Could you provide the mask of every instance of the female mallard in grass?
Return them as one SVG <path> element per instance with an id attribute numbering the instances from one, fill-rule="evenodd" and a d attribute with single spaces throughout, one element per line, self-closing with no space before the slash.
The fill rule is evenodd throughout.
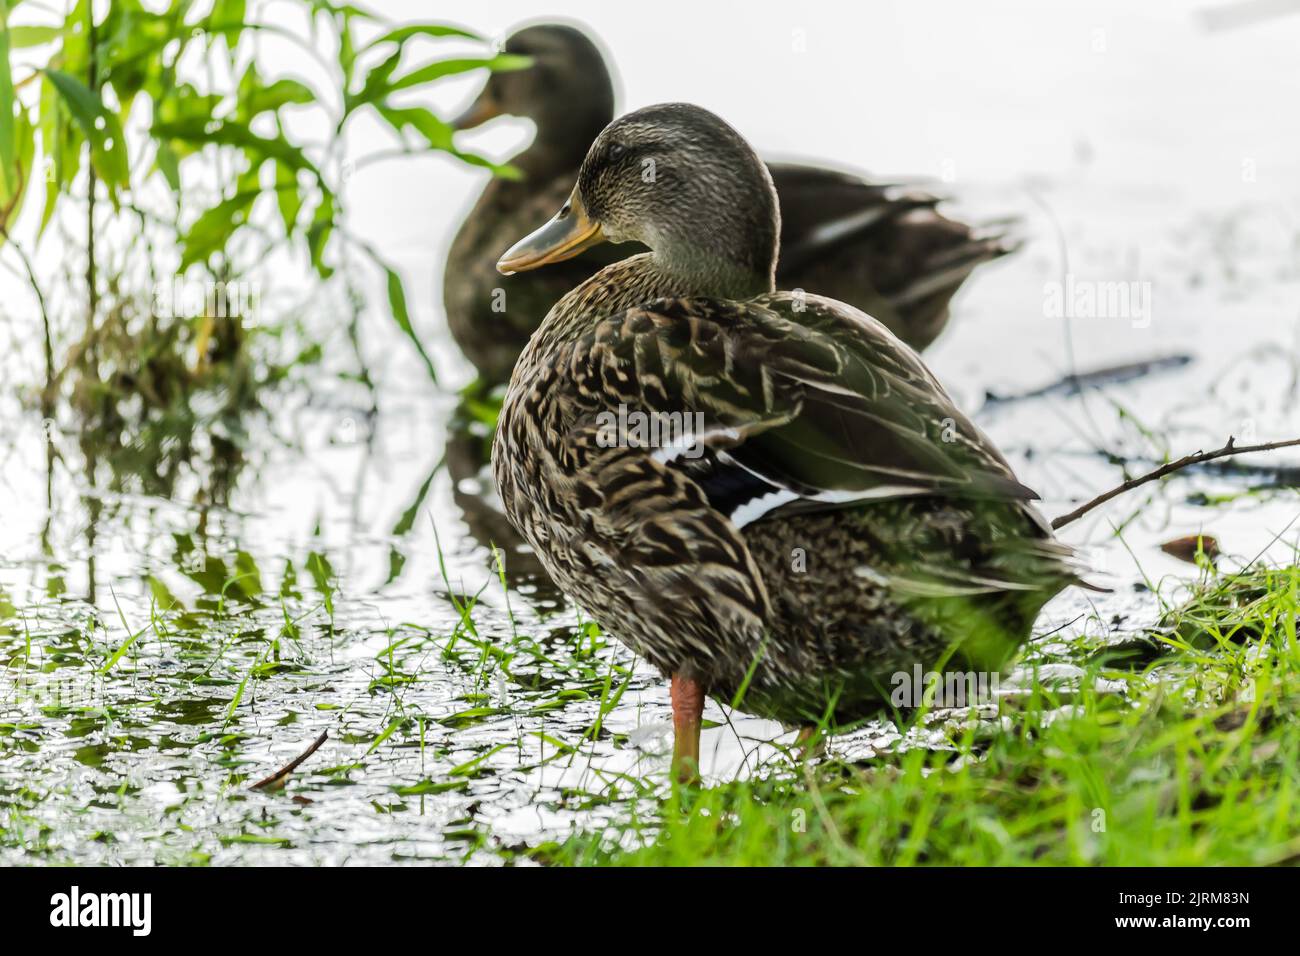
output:
<path id="1" fill-rule="evenodd" d="M 524 174 L 521 180 L 497 178 L 490 182 L 456 235 L 447 260 L 444 281 L 444 302 L 450 330 L 465 354 L 488 382 L 505 381 L 541 315 L 565 293 L 617 258 L 607 251 L 586 254 L 538 275 L 503 279 L 490 268 L 499 251 L 564 201 L 592 139 L 613 119 L 614 99 L 611 80 L 599 50 L 583 33 L 569 26 L 541 25 L 523 29 L 506 40 L 505 51 L 533 58 L 528 70 L 492 74 L 480 96 L 454 125 L 465 130 L 504 113 L 532 118 L 537 130 L 534 142 L 510 162 Z M 1010 251 L 1000 236 L 984 236 L 936 212 L 937 198 L 921 192 L 866 182 L 852 175 L 809 166 L 774 163 L 768 167 L 780 198 L 782 225 L 777 281 L 784 288 L 800 288 L 846 301 L 874 315 L 914 348 L 922 349 L 935 339 L 947 322 L 949 299 L 975 267 Z"/>
<path id="2" fill-rule="evenodd" d="M 842 726 L 877 713 L 891 694 L 891 675 L 946 667 L 996 672 L 1027 637 L 1041 605 L 1076 578 L 1068 548 L 1056 542 L 998 450 L 954 405 L 916 354 L 878 322 L 846 304 L 814 295 L 773 291 L 780 228 L 777 200 L 768 171 L 734 129 L 700 107 L 672 103 L 635 111 L 609 125 L 590 147 L 568 200 L 552 220 L 507 251 L 498 266 L 507 275 L 562 261 L 603 240 L 640 242 L 652 250 L 609 266 L 564 296 L 549 312 L 519 359 L 503 404 L 493 447 L 493 473 L 507 513 L 557 583 L 611 633 L 671 678 L 677 772 L 694 772 L 705 694 L 789 724 Z"/>

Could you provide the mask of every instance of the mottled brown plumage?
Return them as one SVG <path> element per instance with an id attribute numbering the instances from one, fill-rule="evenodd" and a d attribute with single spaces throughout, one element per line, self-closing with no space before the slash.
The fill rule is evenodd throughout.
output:
<path id="1" fill-rule="evenodd" d="M 498 253 L 561 205 L 570 190 L 590 143 L 614 116 L 612 84 L 599 49 L 579 31 L 569 26 L 537 25 L 517 32 L 506 42 L 506 51 L 534 58 L 532 69 L 494 74 L 477 101 L 458 124 L 464 129 L 503 113 L 530 117 L 538 129 L 533 143 L 511 162 L 524 174 L 521 180 L 493 179 L 471 211 L 453 240 L 444 275 L 444 304 L 452 335 L 486 382 L 504 382 L 540 318 L 564 294 L 603 267 L 638 250 L 599 248 L 546 270 L 503 279 L 492 267 Z M 781 258 L 777 273 L 778 285 L 837 298 L 873 315 L 916 349 L 927 347 L 947 324 L 950 297 L 977 266 L 1006 253 L 1011 248 L 1001 236 L 978 236 L 970 227 L 939 214 L 936 198 L 919 190 L 870 183 L 857 176 L 807 165 L 772 163 L 769 168 L 782 208 Z"/>
<path id="2" fill-rule="evenodd" d="M 507 513 L 559 585 L 614 635 L 666 674 L 728 702 L 744 687 L 742 709 L 793 723 L 845 724 L 877 713 L 893 673 L 936 665 L 951 649 L 965 667 L 998 671 L 1027 636 L 1041 604 L 1075 578 L 1068 549 L 1054 541 L 1003 457 L 951 401 L 917 355 L 875 320 L 838 301 L 772 289 L 780 217 L 767 171 L 736 131 L 699 107 L 672 104 L 640 110 L 611 124 L 593 144 L 561 215 L 506 254 L 502 267 L 532 268 L 573 245 L 562 233 L 639 240 L 653 250 L 607 268 L 559 300 L 519 360 L 501 411 L 493 453 L 494 474 Z M 689 434 L 650 437 L 611 423 L 615 413 L 690 422 Z M 659 175 L 648 184 L 637 172 L 652 157 Z"/>

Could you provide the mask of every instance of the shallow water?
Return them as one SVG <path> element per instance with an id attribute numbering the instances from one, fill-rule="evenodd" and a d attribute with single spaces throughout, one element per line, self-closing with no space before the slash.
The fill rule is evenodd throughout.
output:
<path id="1" fill-rule="evenodd" d="M 369 862 L 486 859 L 633 811 L 665 784 L 668 709 L 665 685 L 529 575 L 528 556 L 506 552 L 507 593 L 488 546 L 501 531 L 486 474 L 474 474 L 474 454 L 446 441 L 453 400 L 424 387 L 385 385 L 373 422 L 351 408 L 348 387 L 321 374 L 311 398 L 277 403 L 268 423 L 250 423 L 251 440 L 225 506 L 209 505 L 212 467 L 182 477 L 170 498 L 96 490 L 73 437 L 50 430 L 56 460 L 47 485 L 47 433 L 35 414 L 8 415 L 4 429 L 0 657 L 6 664 L 0 707 L 0 861 L 94 862 Z M 1215 443 L 1253 419 L 1259 441 L 1300 431 L 1295 409 L 1295 319 L 1273 320 L 1267 294 L 1243 288 L 1245 280 L 1181 284 L 1175 261 L 1158 303 L 1202 334 L 1170 338 L 1197 357 L 1185 368 L 1079 396 L 1061 395 L 988 406 L 978 416 L 1052 513 L 1122 477 L 1092 446 L 1140 456 L 1161 454 L 1137 429 L 1138 421 L 1178 451 Z M 1066 594 L 1049 606 L 1037 630 L 1053 633 L 1044 660 L 1067 663 L 1074 635 L 1117 633 L 1154 621 L 1156 601 L 1133 583 L 1195 577 L 1196 570 L 1157 551 L 1161 540 L 1200 530 L 1218 535 L 1226 551 L 1247 560 L 1272 545 L 1279 558 L 1296 539 L 1294 491 L 1268 489 L 1269 476 L 1197 473 L 1117 502 L 1067 532 L 1116 590 L 1112 595 Z M 981 390 L 1025 391 L 1053 378 L 1025 341 L 990 346 L 992 331 L 1045 275 L 1044 257 L 1032 246 L 1014 262 L 989 270 L 962 297 L 959 321 L 938 362 L 968 408 Z M 722 780 L 779 757 L 766 745 L 781 728 L 710 707 L 704 750 L 709 777 Z M 279 793 L 249 792 L 247 786 L 287 762 L 324 730 L 330 737 Z M 898 734 L 883 724 L 832 745 L 853 755 L 895 746 Z M 1081 342 L 1106 332 L 1075 324 Z"/>
<path id="2" fill-rule="evenodd" d="M 381 384 L 373 417 L 365 391 L 320 367 L 267 402 L 270 412 L 248 417 L 238 461 L 209 448 L 162 494 L 114 490 L 106 464 L 90 467 L 69 422 L 49 426 L 4 388 L 0 408 L 0 863 L 381 863 L 420 860 L 493 862 L 528 846 L 635 814 L 650 818 L 666 778 L 669 712 L 665 683 L 591 626 L 536 574 L 527 554 L 511 547 L 472 436 L 448 432 L 456 398 L 423 382 L 400 337 L 377 316 L 368 317 L 366 339 Z M 1130 456 L 1133 473 L 1191 449 L 1300 436 L 1300 199 L 1292 184 L 1262 185 L 1250 200 L 1175 186 L 1148 191 L 1090 178 L 1082 168 L 1028 183 L 1013 177 L 959 191 L 971 215 L 1022 214 L 1030 240 L 1018 256 L 982 270 L 957 299 L 955 322 L 928 359 L 962 406 L 992 435 L 1053 516 L 1125 477 L 1111 456 Z M 1154 623 L 1160 605 L 1144 580 L 1171 600 L 1197 570 L 1160 552 L 1161 541 L 1200 531 L 1218 536 L 1228 565 L 1264 556 L 1286 561 L 1300 535 L 1294 486 L 1300 455 L 1286 452 L 1250 460 L 1264 470 L 1194 471 L 1120 499 L 1066 530 L 1114 593 L 1067 592 L 1045 609 L 1030 660 L 1069 673 L 1076 638 L 1106 639 Z M 710 706 L 703 746 L 706 776 L 715 781 L 780 763 L 780 727 Z M 1045 315 L 1048 285 L 1069 272 L 1082 279 L 1149 282 L 1150 314 L 1111 319 Z M 1015 402 L 985 403 L 1050 384 L 1073 367 L 1082 370 L 1177 353 L 1193 357 L 1187 365 L 1077 394 L 1065 390 Z M 855 757 L 901 745 L 893 726 L 878 724 L 831 746 Z M 330 736 L 279 792 L 248 791 L 324 732 Z M 466 378 L 431 308 L 421 320 L 453 382 Z M 7 380 L 31 384 L 31 352 L 14 347 L 0 363 Z M 505 586 L 490 544 L 503 542 Z M 447 231 L 456 217 L 450 208 L 430 230 Z M 408 256 L 414 270 L 428 273 L 424 252 Z M 941 733 L 910 744 L 942 747 Z M 31 342 L 34 327 L 15 331 L 15 341 Z"/>

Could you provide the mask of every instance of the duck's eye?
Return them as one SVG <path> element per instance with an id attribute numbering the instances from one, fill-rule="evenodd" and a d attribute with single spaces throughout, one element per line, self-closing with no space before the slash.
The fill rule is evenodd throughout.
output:
<path id="1" fill-rule="evenodd" d="M 617 160 L 626 154 L 627 149 L 622 143 L 611 143 L 608 149 L 608 158 L 611 160 Z"/>

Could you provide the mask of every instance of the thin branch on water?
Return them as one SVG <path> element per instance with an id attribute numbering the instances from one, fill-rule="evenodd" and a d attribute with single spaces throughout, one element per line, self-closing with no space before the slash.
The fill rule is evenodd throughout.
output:
<path id="1" fill-rule="evenodd" d="M 283 783 L 286 778 L 318 749 L 322 746 L 328 736 L 328 731 L 323 731 L 315 741 L 300 755 L 275 773 L 250 786 L 252 790 L 271 788 Z"/>
<path id="2" fill-rule="evenodd" d="M 1226 444 L 1221 448 L 1208 452 L 1198 452 L 1168 463 L 1150 472 L 1127 481 L 1097 496 L 1070 512 L 1052 520 L 1051 527 L 1055 530 L 1071 523 L 1102 504 L 1121 494 L 1147 483 L 1164 477 L 1180 469 L 1225 457 L 1249 453 L 1269 451 L 1289 447 L 1300 446 L 1300 438 L 1246 446 L 1235 446 L 1235 438 L 1230 436 Z"/>
<path id="3" fill-rule="evenodd" d="M 1279 486 L 1300 487 L 1300 464 L 1283 462 L 1274 464 L 1265 462 L 1246 463 L 1229 460 L 1222 460 L 1217 462 L 1203 462 L 1188 467 L 1202 467 L 1210 473 L 1234 476 L 1254 476 L 1273 479 Z M 1057 457 L 1090 458 L 1101 458 L 1111 465 L 1131 470 L 1141 466 L 1149 468 L 1161 466 L 1166 460 L 1149 453 L 1122 453 L 1103 448 L 1072 449 L 1068 448 L 1053 448 L 1050 453 Z M 1042 450 L 1029 445 L 1006 445 L 1002 450 L 1010 457 L 1032 457 L 1036 454 L 1041 454 Z"/>

